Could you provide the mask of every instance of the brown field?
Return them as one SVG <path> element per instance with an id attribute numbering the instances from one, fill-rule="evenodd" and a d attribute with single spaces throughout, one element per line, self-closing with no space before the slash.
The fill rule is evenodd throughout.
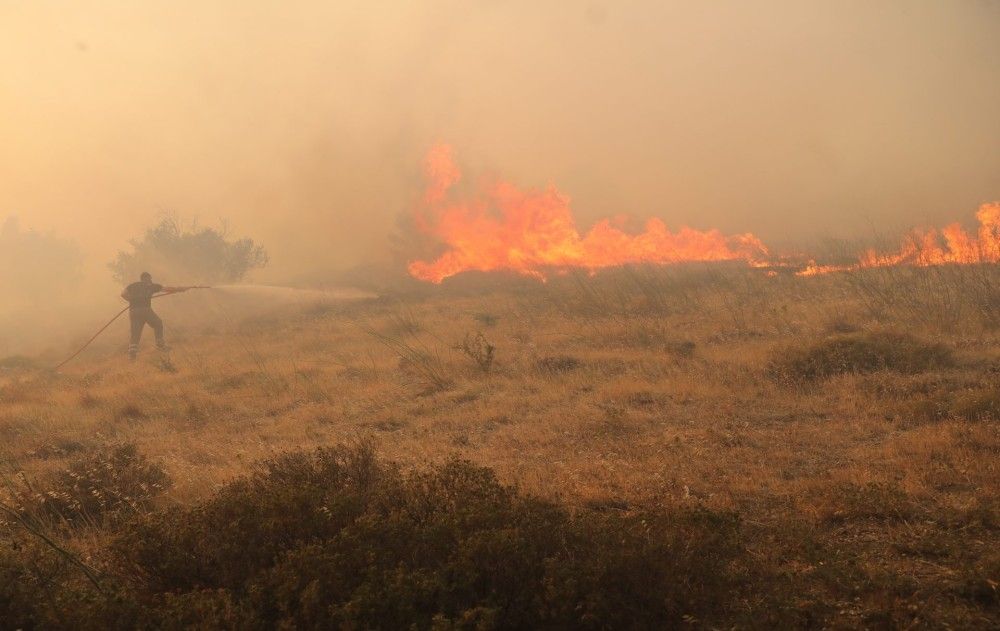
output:
<path id="1" fill-rule="evenodd" d="M 469 277 L 353 301 L 313 301 L 253 318 L 236 311 L 208 328 L 189 323 L 169 331 L 174 351 L 157 356 L 148 338 L 136 364 L 125 361 L 121 326 L 57 375 L 10 359 L 0 374 L 0 452 L 7 486 L 5 504 L 20 512 L 20 520 L 7 516 L 3 537 L 35 555 L 55 555 L 26 524 L 103 576 L 115 578 L 113 545 L 120 527 L 100 520 L 52 517 L 39 498 L 74 464 L 127 443 L 163 469 L 173 484 L 146 503 L 130 505 L 126 521 L 146 512 L 197 506 L 261 461 L 288 451 L 369 441 L 381 458 L 418 472 L 458 458 L 492 469 L 502 483 L 576 513 L 627 515 L 697 509 L 738 516 L 738 583 L 716 615 L 693 612 L 683 622 L 695 626 L 854 628 L 996 628 L 1000 622 L 1000 273 L 995 267 L 899 268 L 805 278 L 724 267 L 635 268 L 555 277 L 547 283 L 501 277 Z M 87 590 L 84 574 L 64 567 L 57 582 L 38 578 L 46 562 L 12 552 L 3 561 L 47 590 L 54 582 Z M 51 362 L 62 352 L 20 362 Z"/>

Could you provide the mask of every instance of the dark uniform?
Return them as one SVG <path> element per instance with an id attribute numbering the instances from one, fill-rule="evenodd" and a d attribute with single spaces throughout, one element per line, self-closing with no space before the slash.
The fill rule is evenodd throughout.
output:
<path id="1" fill-rule="evenodd" d="M 163 286 L 149 281 L 140 281 L 131 284 L 124 289 L 123 296 L 129 303 L 129 311 L 131 330 L 129 356 L 134 359 L 138 351 L 138 346 L 144 326 L 148 324 L 154 331 L 157 347 L 162 350 L 166 349 L 163 337 L 163 322 L 151 307 L 151 300 L 153 296 L 163 290 Z"/>

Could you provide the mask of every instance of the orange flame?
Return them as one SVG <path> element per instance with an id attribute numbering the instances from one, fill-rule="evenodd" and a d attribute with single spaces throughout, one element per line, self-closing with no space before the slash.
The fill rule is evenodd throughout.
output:
<path id="1" fill-rule="evenodd" d="M 955 264 L 1000 263 L 1000 201 L 981 205 L 975 216 L 980 224 L 976 235 L 970 235 L 957 223 L 949 225 L 942 229 L 915 230 L 904 239 L 899 251 L 889 254 L 879 254 L 872 248 L 863 253 L 856 264 L 844 266 L 823 266 L 811 263 L 798 275 L 814 275 L 838 271 L 905 265 L 924 267 L 936 265 Z"/>
<path id="2" fill-rule="evenodd" d="M 541 191 L 521 191 L 511 184 L 500 182 L 484 188 L 471 200 L 449 202 L 448 193 L 462 176 L 454 163 L 450 147 L 443 145 L 432 149 L 425 158 L 424 169 L 427 185 L 422 204 L 416 215 L 416 224 L 419 229 L 435 237 L 448 248 L 434 261 L 413 261 L 408 265 L 409 272 L 418 279 L 438 283 L 446 278 L 465 271 L 509 270 L 543 279 L 547 270 L 574 267 L 590 270 L 639 262 L 667 263 L 740 260 L 757 265 L 767 257 L 768 249 L 753 234 L 726 236 L 717 230 L 701 231 L 685 227 L 672 233 L 660 219 L 647 220 L 643 233 L 631 235 L 618 228 L 610 219 L 601 220 L 584 235 L 580 234 L 572 214 L 569 198 L 551 186 Z"/>

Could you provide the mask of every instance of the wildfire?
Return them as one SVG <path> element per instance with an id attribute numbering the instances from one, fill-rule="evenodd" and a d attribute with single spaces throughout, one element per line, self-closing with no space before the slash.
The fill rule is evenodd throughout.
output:
<path id="1" fill-rule="evenodd" d="M 674 233 L 659 219 L 648 219 L 641 233 L 631 234 L 623 230 L 624 218 L 603 219 L 582 235 L 576 224 L 568 197 L 551 185 L 543 190 L 525 191 L 503 181 L 481 186 L 469 199 L 454 199 L 454 187 L 462 178 L 449 146 L 440 145 L 430 150 L 423 163 L 427 186 L 415 218 L 417 228 L 438 241 L 445 249 L 434 261 L 417 260 L 408 264 L 409 273 L 419 279 L 436 283 L 461 272 L 507 270 L 542 279 L 550 272 L 576 268 L 592 270 L 635 263 L 665 264 L 687 262 L 740 261 L 774 276 L 780 268 L 804 276 L 869 268 L 908 265 L 921 267 L 948 264 L 1000 263 L 1000 202 L 982 204 L 976 215 L 980 228 L 972 235 L 956 223 L 941 229 L 914 230 L 906 237 L 897 253 L 881 254 L 872 249 L 863 253 L 853 265 L 821 265 L 800 256 L 775 257 L 753 233 L 727 236 L 714 229 L 704 231 L 683 227 Z"/>
<path id="2" fill-rule="evenodd" d="M 814 275 L 838 271 L 847 271 L 856 269 L 908 265 L 922 267 L 947 264 L 1000 263 L 1000 201 L 981 205 L 976 215 L 980 227 L 975 235 L 970 235 L 957 222 L 942 229 L 915 230 L 906 237 L 897 253 L 881 254 L 871 249 L 862 254 L 856 264 L 845 266 L 823 266 L 812 263 L 798 273 L 802 275 Z"/>
<path id="3" fill-rule="evenodd" d="M 483 187 L 469 200 L 450 200 L 449 194 L 462 175 L 453 160 L 451 148 L 444 145 L 432 148 L 425 159 L 424 168 L 427 185 L 422 205 L 416 215 L 416 226 L 441 242 L 447 249 L 434 261 L 411 261 L 408 271 L 418 279 L 438 283 L 446 278 L 465 271 L 509 270 L 543 279 L 548 270 L 576 267 L 591 270 L 639 262 L 666 263 L 740 260 L 759 265 L 767 259 L 768 249 L 753 234 L 727 236 L 716 230 L 699 231 L 685 226 L 673 233 L 660 219 L 650 219 L 640 234 L 629 234 L 620 228 L 622 220 L 602 219 L 584 235 L 578 230 L 570 206 L 570 199 L 552 186 L 540 191 L 523 191 L 508 183 L 499 182 Z"/>

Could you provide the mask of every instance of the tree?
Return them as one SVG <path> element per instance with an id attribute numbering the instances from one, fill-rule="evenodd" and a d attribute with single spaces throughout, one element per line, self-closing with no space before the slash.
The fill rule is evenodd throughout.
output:
<path id="1" fill-rule="evenodd" d="M 265 266 L 269 260 L 266 250 L 249 238 L 228 240 L 225 229 L 200 228 L 193 226 L 189 229 L 183 229 L 175 219 L 165 218 L 147 231 L 141 240 L 131 240 L 132 252 L 120 251 L 109 265 L 115 280 L 123 284 L 138 278 L 143 271 L 148 271 L 156 277 L 168 277 L 179 281 L 208 283 L 235 282 L 244 278 L 249 271 Z"/>

